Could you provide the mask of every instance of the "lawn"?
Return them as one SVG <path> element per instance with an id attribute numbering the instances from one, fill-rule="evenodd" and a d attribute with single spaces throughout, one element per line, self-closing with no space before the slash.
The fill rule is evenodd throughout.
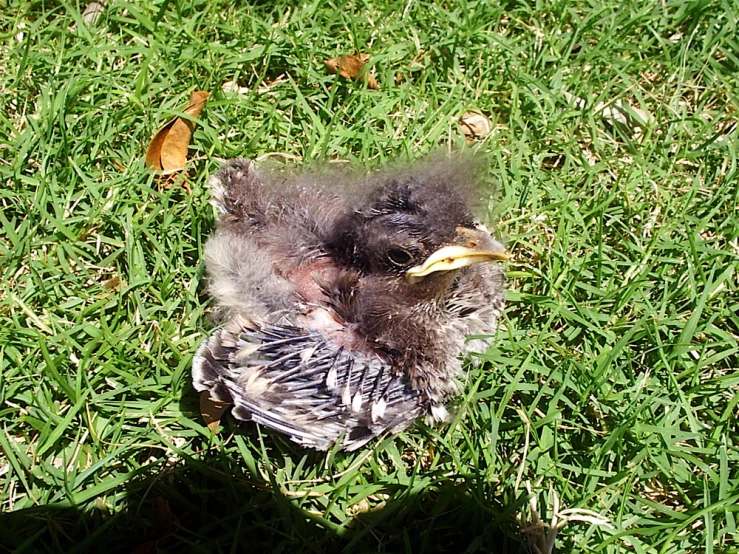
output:
<path id="1" fill-rule="evenodd" d="M 0 551 L 5 552 L 448 552 L 527 552 L 555 516 L 559 525 L 554 552 L 739 552 L 739 388 L 738 201 L 739 7 L 735 1 L 571 2 L 368 0 L 347 4 L 320 2 L 107 2 L 96 22 L 83 19 L 84 3 L 4 1 L 0 18 Z M 190 380 L 191 357 L 211 328 L 201 247 L 215 224 L 205 182 L 225 159 L 240 156 L 304 165 L 329 161 L 371 168 L 396 158 L 415 159 L 435 149 L 476 149 L 490 162 L 483 214 L 509 246 L 507 310 L 493 346 L 471 366 L 451 424 L 433 429 L 421 423 L 401 435 L 386 437 L 355 453 L 307 451 L 265 430 L 226 417 L 215 436 L 204 424 Z M 212 93 L 193 136 L 187 170 L 164 180 L 144 165 L 145 150 L 156 130 L 184 108 L 193 89 Z M 326 59 L 356 52 L 367 53 L 378 90 L 327 72 Z M 459 121 L 469 111 L 486 117 L 491 127 L 467 142 Z"/>

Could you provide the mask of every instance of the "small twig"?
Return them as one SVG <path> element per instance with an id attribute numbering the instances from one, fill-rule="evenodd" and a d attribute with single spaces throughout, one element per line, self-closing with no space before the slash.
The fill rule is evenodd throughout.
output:
<path id="1" fill-rule="evenodd" d="M 525 467 L 530 443 L 530 437 L 531 423 L 524 411 L 517 407 L 516 410 L 519 415 L 524 421 L 526 425 L 526 432 L 523 456 L 519 466 L 516 480 L 514 486 L 514 490 L 517 492 L 519 487 Z"/>

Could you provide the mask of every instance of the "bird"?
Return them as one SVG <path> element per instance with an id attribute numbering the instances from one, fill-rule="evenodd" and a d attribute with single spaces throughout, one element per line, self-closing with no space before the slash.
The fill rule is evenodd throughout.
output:
<path id="1" fill-rule="evenodd" d="M 459 391 L 465 353 L 485 351 L 504 306 L 504 274 L 500 262 L 509 258 L 506 249 L 473 214 L 470 207 L 479 179 L 478 163 L 468 156 L 439 154 L 412 164 L 365 173 L 344 169 L 305 171 L 294 174 L 263 167 L 250 159 L 227 161 L 210 180 L 211 203 L 217 208 L 216 230 L 204 246 L 207 281 L 218 328 L 201 344 L 192 361 L 193 388 L 230 407 L 235 419 L 255 422 L 285 435 L 302 446 L 322 451 L 337 446 L 353 452 L 384 433 L 400 433 L 424 415 L 430 424 L 449 420 L 446 404 Z"/>

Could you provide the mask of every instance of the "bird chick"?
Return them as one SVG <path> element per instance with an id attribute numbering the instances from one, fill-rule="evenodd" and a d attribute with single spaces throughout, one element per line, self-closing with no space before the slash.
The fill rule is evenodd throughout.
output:
<path id="1" fill-rule="evenodd" d="M 229 161 L 211 180 L 213 203 L 219 210 L 217 231 L 205 246 L 206 267 L 217 316 L 225 324 L 201 345 L 193 361 L 193 387 L 231 405 L 237 419 L 256 421 L 308 447 L 327 449 L 340 439 L 342 448 L 356 450 L 381 433 L 402 431 L 422 414 L 435 422 L 448 418 L 444 404 L 456 389 L 455 378 L 462 372 L 461 352 L 486 347 L 486 341 L 464 343 L 468 335 L 492 335 L 503 306 L 503 276 L 499 265 L 482 262 L 508 259 L 505 250 L 470 213 L 465 191 L 475 178 L 465 159 L 443 159 L 402 170 L 379 172 L 359 180 L 356 186 L 337 186 L 346 173 L 301 176 L 291 179 L 258 171 L 251 160 Z"/>

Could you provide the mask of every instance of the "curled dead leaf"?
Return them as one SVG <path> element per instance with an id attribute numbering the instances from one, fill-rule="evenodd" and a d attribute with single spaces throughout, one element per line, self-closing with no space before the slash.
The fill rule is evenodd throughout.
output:
<path id="1" fill-rule="evenodd" d="M 481 113 L 475 112 L 467 112 L 461 117 L 459 122 L 463 132 L 468 140 L 471 141 L 479 137 L 485 137 L 491 132 L 491 124 L 489 119 Z"/>
<path id="2" fill-rule="evenodd" d="M 200 396 L 200 410 L 203 418 L 211 432 L 216 433 L 220 420 L 229 404 L 214 399 L 210 397 L 209 391 L 203 391 Z"/>
<path id="3" fill-rule="evenodd" d="M 193 118 L 176 117 L 158 131 L 149 144 L 146 154 L 146 164 L 154 170 L 160 170 L 166 173 L 176 172 L 184 169 L 187 159 L 187 155 L 190 142 L 195 125 L 194 119 L 198 118 L 203 109 L 209 93 L 205 91 L 194 91 L 190 96 L 189 105 L 182 111 Z"/>
<path id="4" fill-rule="evenodd" d="M 369 55 L 365 53 L 354 55 L 348 55 L 332 58 L 323 62 L 330 74 L 339 74 L 346 78 L 365 82 L 370 89 L 378 89 L 379 85 L 375 78 L 367 71 L 363 71 L 364 67 L 370 59 Z"/>

